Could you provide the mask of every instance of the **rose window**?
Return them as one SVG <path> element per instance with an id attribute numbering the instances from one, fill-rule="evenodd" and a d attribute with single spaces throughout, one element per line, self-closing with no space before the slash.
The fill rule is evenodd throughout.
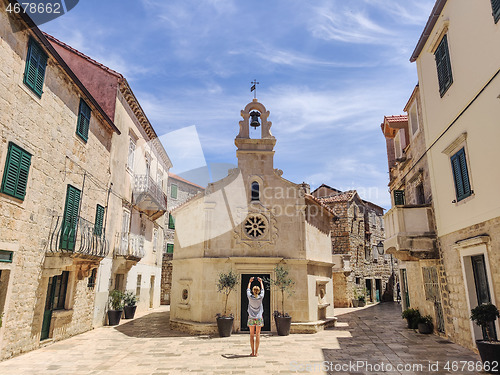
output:
<path id="1" fill-rule="evenodd" d="M 266 229 L 266 221 L 264 217 L 260 215 L 250 215 L 247 219 L 244 224 L 244 228 L 247 235 L 251 238 L 259 238 L 265 233 Z"/>

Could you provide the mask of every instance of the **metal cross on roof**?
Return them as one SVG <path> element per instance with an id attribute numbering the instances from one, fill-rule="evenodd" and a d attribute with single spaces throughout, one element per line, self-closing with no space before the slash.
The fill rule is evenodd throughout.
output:
<path id="1" fill-rule="evenodd" d="M 261 83 L 257 82 L 254 78 L 254 81 L 251 82 L 252 86 L 251 87 L 251 93 L 253 90 L 254 94 L 254 99 L 256 99 L 256 85 Z"/>

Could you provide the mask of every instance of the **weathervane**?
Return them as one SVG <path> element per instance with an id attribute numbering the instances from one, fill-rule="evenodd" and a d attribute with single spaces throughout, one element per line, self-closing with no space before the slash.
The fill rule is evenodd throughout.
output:
<path id="1" fill-rule="evenodd" d="M 256 85 L 259 84 L 261 84 L 255 80 L 257 79 L 254 79 L 254 81 L 250 83 L 252 84 L 251 89 L 251 93 L 253 90 L 254 94 L 254 99 L 256 99 Z"/>

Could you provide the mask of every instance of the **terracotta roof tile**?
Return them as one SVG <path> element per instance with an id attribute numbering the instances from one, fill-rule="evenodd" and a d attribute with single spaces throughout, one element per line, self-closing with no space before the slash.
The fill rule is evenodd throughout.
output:
<path id="1" fill-rule="evenodd" d="M 201 186 L 185 179 L 177 175 L 170 172 L 168 174 L 170 179 L 171 178 L 185 183 L 186 183 L 195 187 L 199 188 L 203 190 L 205 190 L 206 189 Z"/>
<path id="2" fill-rule="evenodd" d="M 352 199 L 352 197 L 356 194 L 356 190 L 350 190 L 345 192 L 337 194 L 331 195 L 332 196 L 317 198 L 320 200 L 324 203 L 346 202 Z"/>
<path id="3" fill-rule="evenodd" d="M 384 116 L 384 122 L 387 121 L 388 123 L 401 122 L 408 121 L 408 116 L 406 115 L 394 115 L 392 116 Z"/>

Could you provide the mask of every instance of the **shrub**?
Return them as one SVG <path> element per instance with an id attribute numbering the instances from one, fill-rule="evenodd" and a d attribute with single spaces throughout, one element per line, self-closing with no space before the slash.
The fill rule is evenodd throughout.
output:
<path id="1" fill-rule="evenodd" d="M 239 282 L 238 275 L 232 272 L 232 270 L 227 273 L 220 273 L 219 278 L 217 282 L 217 288 L 218 292 L 223 293 L 225 296 L 224 314 L 222 316 L 226 317 L 227 311 L 227 307 L 228 297 L 231 292 L 235 289 Z M 220 316 L 219 314 L 216 315 Z"/>
<path id="2" fill-rule="evenodd" d="M 109 295 L 109 303 L 111 307 L 112 310 L 122 310 L 123 308 L 123 300 L 124 296 L 123 292 L 120 291 L 116 289 L 112 291 L 111 291 Z"/>
<path id="3" fill-rule="evenodd" d="M 494 322 L 500 315 L 498 310 L 496 306 L 490 303 L 486 303 L 478 306 L 471 310 L 471 314 L 470 319 L 485 330 L 487 335 L 488 341 L 493 341 L 491 337 L 492 337 L 491 327 L 490 323 Z"/>
<path id="4" fill-rule="evenodd" d="M 135 306 L 137 302 L 137 298 L 134 292 L 130 291 L 127 291 L 123 296 L 124 304 L 127 306 Z"/>
<path id="5" fill-rule="evenodd" d="M 408 323 L 408 328 L 412 329 L 416 329 L 418 325 L 419 320 L 421 316 L 419 310 L 417 309 L 410 308 L 405 310 L 402 313 L 402 318 L 406 319 Z"/>

